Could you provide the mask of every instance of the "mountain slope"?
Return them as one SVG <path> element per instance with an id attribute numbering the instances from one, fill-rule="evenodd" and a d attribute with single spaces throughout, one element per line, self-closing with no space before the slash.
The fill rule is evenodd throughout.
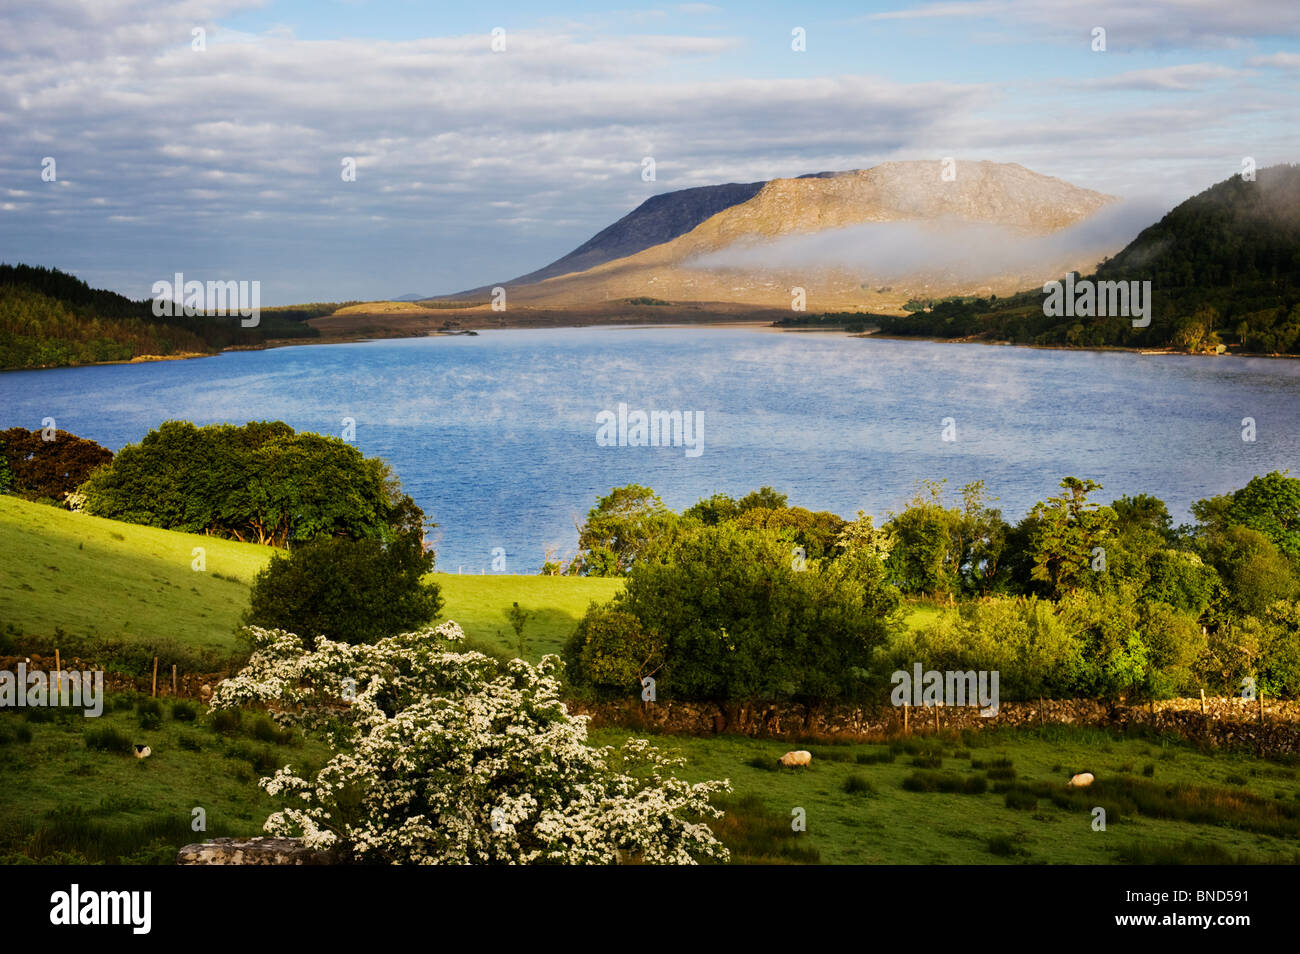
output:
<path id="1" fill-rule="evenodd" d="M 1090 268 L 1114 247 L 1071 248 L 1065 243 L 1040 241 L 1089 219 L 1115 199 L 1012 164 L 958 161 L 954 180 L 946 180 L 938 160 L 885 163 L 868 169 L 688 190 L 656 197 L 556 262 L 505 284 L 510 303 L 541 308 L 582 307 L 639 298 L 687 302 L 724 302 L 789 308 L 792 286 L 805 287 L 809 307 L 896 311 L 915 294 L 936 295 L 948 290 L 977 293 L 1014 291 L 1073 266 Z M 1005 252 L 1000 258 L 989 253 L 990 247 Z"/>

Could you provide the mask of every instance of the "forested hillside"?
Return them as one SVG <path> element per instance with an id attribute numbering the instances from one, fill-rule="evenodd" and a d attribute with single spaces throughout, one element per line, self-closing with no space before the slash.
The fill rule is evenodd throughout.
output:
<path id="1" fill-rule="evenodd" d="M 1185 201 L 1139 235 L 1116 256 L 1100 264 L 1092 280 L 1152 282 L 1151 326 L 1135 329 L 1129 317 L 1056 317 L 1043 314 L 1044 293 L 1038 288 L 1004 299 L 918 303 L 923 309 L 908 317 L 891 318 L 878 322 L 884 333 L 948 338 L 979 337 L 1028 344 L 1176 348 L 1194 352 L 1213 351 L 1219 347 L 1257 353 L 1300 353 L 1300 165 L 1283 165 L 1260 170 L 1254 182 L 1236 175 Z"/>
<path id="2" fill-rule="evenodd" d="M 258 345 L 271 338 L 314 337 L 319 334 L 303 320 L 335 309 L 331 303 L 324 312 L 306 305 L 295 309 L 263 309 L 258 326 L 244 329 L 238 317 L 154 317 L 151 300 L 134 301 L 111 291 L 93 288 L 73 275 L 52 268 L 0 264 L 0 369 L 41 368 L 127 360 L 137 357 L 211 353 L 234 345 Z"/>

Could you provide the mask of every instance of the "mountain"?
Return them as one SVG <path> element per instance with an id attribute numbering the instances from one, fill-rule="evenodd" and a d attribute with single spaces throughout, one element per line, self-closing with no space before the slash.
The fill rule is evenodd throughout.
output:
<path id="1" fill-rule="evenodd" d="M 888 162 L 865 170 L 817 173 L 795 178 L 694 188 L 655 196 L 566 255 L 540 269 L 504 282 L 510 303 L 536 308 L 580 307 L 627 301 L 725 303 L 790 308 L 792 287 L 805 288 L 809 308 L 897 311 L 915 294 L 1012 292 L 1070 268 L 1091 267 L 1120 244 L 1093 239 L 1082 247 L 1059 238 L 1116 200 L 1111 197 L 1033 172 L 1016 164 L 957 161 L 951 182 L 944 177 L 945 165 L 937 161 Z M 483 302 L 492 285 L 445 297 Z"/>
<path id="2" fill-rule="evenodd" d="M 1052 317 L 1044 314 L 1042 287 L 996 302 L 942 302 L 913 317 L 887 321 L 886 332 L 934 337 L 984 337 L 1021 343 L 1178 349 L 1193 352 L 1236 351 L 1272 354 L 1300 354 L 1300 165 L 1281 165 L 1258 170 L 1253 182 L 1236 175 L 1181 203 L 1098 266 L 1090 281 L 1151 282 L 1151 320 L 1148 326 L 1135 328 L 1128 317 Z"/>

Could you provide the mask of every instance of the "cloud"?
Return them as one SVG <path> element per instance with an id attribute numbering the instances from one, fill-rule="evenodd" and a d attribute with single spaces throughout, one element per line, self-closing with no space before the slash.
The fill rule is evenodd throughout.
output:
<path id="1" fill-rule="evenodd" d="M 1239 71 L 1218 64 L 1196 63 L 1132 71 L 1088 81 L 1086 85 L 1095 89 L 1190 91 L 1197 90 L 1210 83 L 1240 75 Z"/>
<path id="2" fill-rule="evenodd" d="M 966 2 L 927 3 L 911 8 L 877 12 L 867 18 L 877 20 L 913 20 L 934 22 L 946 20 L 990 20 L 1057 40 L 1080 39 L 1085 43 L 1093 26 L 1106 28 L 1108 49 L 1113 51 L 1148 48 L 1235 47 L 1257 39 L 1295 36 L 1300 30 L 1300 6 L 1290 0 L 1254 0 L 1250 3 L 1225 3 L 1220 0 L 1145 0 L 1139 4 L 1128 0 L 970 0 Z"/>

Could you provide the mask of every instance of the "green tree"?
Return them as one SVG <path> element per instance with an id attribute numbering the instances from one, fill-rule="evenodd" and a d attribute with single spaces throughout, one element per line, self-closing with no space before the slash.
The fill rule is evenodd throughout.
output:
<path id="1" fill-rule="evenodd" d="M 196 533 L 205 533 L 283 547 L 322 536 L 379 537 L 388 540 L 412 531 L 423 538 L 424 516 L 382 460 L 363 457 L 358 449 L 337 438 L 295 432 L 283 422 L 251 422 L 242 426 L 218 425 L 199 427 L 184 421 L 169 421 L 147 434 L 140 444 L 124 447 L 109 465 L 96 471 L 81 488 L 86 512 L 124 521 Z"/>
<path id="2" fill-rule="evenodd" d="M 579 553 L 573 562 L 573 568 L 586 576 L 625 576 L 642 553 L 653 544 L 668 538 L 680 520 L 650 488 L 634 484 L 612 489 L 609 494 L 598 499 L 579 531 Z"/>
<path id="3" fill-rule="evenodd" d="M 1031 577 L 1050 597 L 1056 598 L 1087 583 L 1087 576 L 1105 555 L 1105 546 L 1111 539 L 1116 518 L 1113 509 L 1088 501 L 1088 495 L 1103 488 L 1093 481 L 1067 477 L 1059 483 L 1064 493 L 1036 503 L 1024 521 L 1028 528 Z"/>
<path id="4" fill-rule="evenodd" d="M 771 531 L 747 531 L 726 524 L 689 531 L 672 547 L 634 565 L 615 606 L 635 616 L 650 635 L 664 644 L 664 662 L 658 692 L 679 698 L 742 702 L 771 699 L 811 701 L 859 697 L 868 690 L 872 650 L 883 641 L 890 622 L 873 608 L 881 599 L 858 577 L 810 565 L 804 571 L 794 568 L 787 538 Z"/>
<path id="5" fill-rule="evenodd" d="M 256 575 L 243 624 L 295 633 L 312 643 L 319 638 L 348 643 L 372 643 L 381 638 L 415 630 L 431 621 L 443 607 L 438 585 L 422 578 L 433 570 L 434 558 L 413 534 L 405 534 L 387 542 L 374 537 L 359 539 L 323 538 L 293 547 L 287 555 L 277 555 Z"/>
<path id="6" fill-rule="evenodd" d="M 565 645 L 563 654 L 569 679 L 574 685 L 588 686 L 604 694 L 619 697 L 629 697 L 642 691 L 642 679 L 656 675 L 663 665 L 664 649 L 663 639 L 646 628 L 635 615 L 618 607 L 616 603 L 600 604 L 592 603 Z"/>
<path id="7" fill-rule="evenodd" d="M 1244 616 L 1262 617 L 1277 600 L 1294 600 L 1300 593 L 1300 583 L 1292 566 L 1268 536 L 1245 526 L 1233 525 L 1222 531 L 1213 533 L 1207 542 L 1207 559 L 1216 568 L 1226 587 L 1226 603 L 1230 610 Z"/>
<path id="8" fill-rule="evenodd" d="M 1243 526 L 1262 533 L 1300 569 L 1300 479 L 1287 476 L 1288 471 L 1273 471 L 1266 475 L 1253 477 L 1245 487 L 1228 495 L 1200 501 L 1193 505 L 1192 512 L 1211 533 L 1223 531 L 1232 526 Z"/>

